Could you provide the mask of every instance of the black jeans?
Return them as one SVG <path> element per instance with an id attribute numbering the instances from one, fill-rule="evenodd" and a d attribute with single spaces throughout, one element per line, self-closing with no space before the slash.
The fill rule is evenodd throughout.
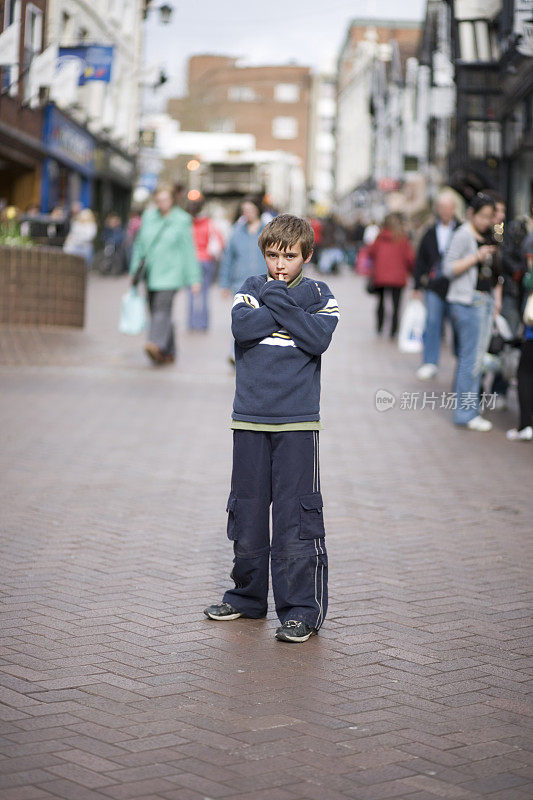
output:
<path id="1" fill-rule="evenodd" d="M 175 290 L 163 290 L 161 291 L 148 291 L 148 298 L 151 317 L 148 337 L 149 341 L 157 345 L 163 354 L 174 356 L 176 355 L 174 328 L 172 321 L 172 306 L 175 293 Z"/>
<path id="2" fill-rule="evenodd" d="M 398 326 L 398 318 L 401 295 L 403 287 L 376 286 L 375 292 L 378 297 L 378 302 L 376 312 L 377 318 L 376 322 L 377 332 L 380 333 L 383 327 L 384 317 L 384 300 L 385 292 L 390 293 L 392 300 L 393 311 L 392 316 L 390 332 L 391 338 L 396 334 Z"/>
<path id="3" fill-rule="evenodd" d="M 519 431 L 532 425 L 533 407 L 533 340 L 525 340 L 522 344 L 521 356 L 517 372 L 518 384 L 518 394 L 520 414 Z"/>

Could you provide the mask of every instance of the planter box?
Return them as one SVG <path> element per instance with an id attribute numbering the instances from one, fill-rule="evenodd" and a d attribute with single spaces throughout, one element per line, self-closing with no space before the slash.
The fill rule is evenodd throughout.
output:
<path id="1" fill-rule="evenodd" d="M 10 325 L 83 327 L 85 314 L 86 265 L 82 258 L 64 253 L 58 248 L 37 246 L 25 248 L 0 246 L 0 324 Z"/>

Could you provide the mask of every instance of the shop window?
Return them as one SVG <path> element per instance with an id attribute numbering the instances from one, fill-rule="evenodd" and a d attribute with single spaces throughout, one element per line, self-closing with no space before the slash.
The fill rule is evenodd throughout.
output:
<path id="1" fill-rule="evenodd" d="M 298 121 L 293 117 L 279 116 L 281 117 L 275 117 L 272 122 L 272 134 L 274 138 L 281 139 L 295 139 L 298 135 Z"/>

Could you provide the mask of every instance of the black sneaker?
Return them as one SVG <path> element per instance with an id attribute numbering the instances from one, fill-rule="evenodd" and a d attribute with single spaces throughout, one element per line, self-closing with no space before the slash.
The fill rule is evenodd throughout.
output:
<path id="1" fill-rule="evenodd" d="M 282 641 L 298 643 L 306 641 L 318 631 L 305 623 L 295 620 L 288 620 L 281 625 L 276 631 L 275 638 Z"/>
<path id="2" fill-rule="evenodd" d="M 205 609 L 204 613 L 208 618 L 220 621 L 231 621 L 243 616 L 241 612 L 239 612 L 228 603 L 221 603 L 212 605 Z"/>

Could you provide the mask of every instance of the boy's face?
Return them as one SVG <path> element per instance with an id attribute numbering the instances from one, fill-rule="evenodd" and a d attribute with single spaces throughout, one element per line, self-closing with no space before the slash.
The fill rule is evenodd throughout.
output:
<path id="1" fill-rule="evenodd" d="M 296 244 L 286 250 L 281 249 L 280 244 L 270 245 L 265 249 L 265 258 L 269 275 L 267 280 L 282 280 L 289 284 L 299 273 L 302 269 L 304 263 L 308 263 L 312 256 L 312 251 L 304 261 L 301 249 L 301 245 L 299 240 Z"/>

